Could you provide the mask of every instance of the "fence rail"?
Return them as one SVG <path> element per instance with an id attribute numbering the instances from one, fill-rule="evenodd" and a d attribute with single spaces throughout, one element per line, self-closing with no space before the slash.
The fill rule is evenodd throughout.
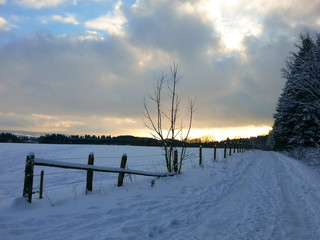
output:
<path id="1" fill-rule="evenodd" d="M 34 161 L 34 165 L 41 166 L 54 167 L 70 169 L 85 170 L 89 170 L 101 172 L 118 173 L 130 174 L 137 175 L 147 176 L 162 177 L 172 176 L 176 174 L 174 173 L 158 173 L 150 172 L 135 170 L 120 168 L 105 167 L 88 165 L 84 164 L 72 163 L 56 161 L 51 160 L 39 159 L 36 158 Z"/>

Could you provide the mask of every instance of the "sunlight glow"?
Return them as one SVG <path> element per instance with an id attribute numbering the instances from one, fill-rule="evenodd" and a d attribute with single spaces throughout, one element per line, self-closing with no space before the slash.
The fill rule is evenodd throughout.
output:
<path id="1" fill-rule="evenodd" d="M 253 126 L 247 126 L 245 127 L 233 127 L 221 128 L 199 129 L 192 129 L 191 133 L 190 134 L 190 138 L 200 138 L 204 136 L 208 136 L 210 140 L 215 140 L 219 141 L 224 140 L 228 138 L 232 139 L 239 138 L 246 138 L 259 136 L 268 134 L 269 132 L 272 128 L 269 126 L 259 126 L 261 127 Z"/>
<path id="2" fill-rule="evenodd" d="M 255 137 L 261 135 L 265 135 L 269 133 L 269 132 L 272 128 L 269 126 L 247 126 L 243 127 L 231 127 L 221 128 L 199 129 L 192 129 L 190 134 L 190 138 L 200 138 L 205 136 L 209 137 L 210 140 L 215 140 L 219 141 L 227 139 L 244 138 Z"/>
<path id="3" fill-rule="evenodd" d="M 180 8 L 184 13 L 192 15 L 198 15 L 202 16 L 202 20 L 213 26 L 214 28 L 220 35 L 222 42 L 227 50 L 236 50 L 241 51 L 243 47 L 242 43 L 246 36 L 256 36 L 262 33 L 262 26 L 255 18 L 248 16 L 238 15 L 234 15 L 234 9 L 237 8 L 237 1 L 233 0 L 228 1 L 216 0 L 201 0 L 193 3 L 187 2 L 181 4 Z"/>
<path id="4" fill-rule="evenodd" d="M 226 140 L 227 138 L 231 139 L 246 138 L 259 136 L 268 134 L 269 132 L 272 128 L 269 126 L 247 126 L 243 127 L 237 127 L 215 128 L 192 128 L 188 139 L 205 138 L 211 141 L 219 141 Z M 136 136 L 145 137 L 152 137 L 149 130 L 144 129 L 142 130 L 130 132 L 132 134 Z"/>

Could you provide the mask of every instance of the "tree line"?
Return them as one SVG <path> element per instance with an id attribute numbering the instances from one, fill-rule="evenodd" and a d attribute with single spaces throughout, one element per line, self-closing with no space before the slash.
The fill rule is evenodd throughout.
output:
<path id="1" fill-rule="evenodd" d="M 143 137 L 139 137 L 128 135 L 115 136 L 107 135 L 95 136 L 97 135 L 75 135 L 53 134 L 46 134 L 39 137 L 18 136 L 14 134 L 10 133 L 4 133 L 4 132 L 0 134 L 0 142 L 15 143 L 29 143 L 52 144 L 83 144 L 106 145 L 122 145 L 145 146 L 162 146 L 161 141 L 153 138 Z M 200 146 L 210 148 L 218 147 L 217 148 L 232 147 L 238 144 L 245 145 L 250 148 L 255 148 L 264 149 L 267 136 L 261 136 L 257 137 L 246 138 L 236 139 L 228 139 L 221 141 L 217 141 L 201 140 L 200 138 L 195 140 L 191 139 L 186 142 L 178 140 L 174 140 L 174 147 L 182 147 L 185 143 L 187 147 L 198 147 Z"/>
<path id="2" fill-rule="evenodd" d="M 73 135 L 55 134 L 57 133 L 51 134 L 46 134 L 39 137 L 18 136 L 14 134 L 10 133 L 2 132 L 0 135 L 0 142 L 17 143 L 29 143 L 52 144 L 94 144 L 101 145 L 99 144 L 122 145 L 130 145 L 153 146 L 160 146 L 157 140 L 151 138 L 137 137 L 128 135 L 124 136 L 117 136 L 113 137 L 110 135 L 105 136 L 105 135 L 100 136 L 92 135 Z"/>

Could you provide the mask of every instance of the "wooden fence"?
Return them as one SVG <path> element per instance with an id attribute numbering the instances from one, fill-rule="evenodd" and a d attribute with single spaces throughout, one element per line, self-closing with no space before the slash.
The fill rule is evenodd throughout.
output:
<path id="1" fill-rule="evenodd" d="M 99 172 L 118 173 L 118 187 L 123 186 L 123 181 L 125 174 L 129 174 L 146 176 L 155 177 L 164 177 L 173 176 L 177 174 L 178 168 L 178 153 L 176 149 L 174 152 L 174 157 L 173 161 L 174 165 L 174 172 L 159 173 L 142 171 L 129 169 L 126 169 L 127 155 L 123 153 L 121 160 L 120 168 L 105 167 L 99 166 L 94 166 L 94 153 L 91 152 L 88 157 L 88 164 L 73 163 L 58 161 L 43 159 L 35 158 L 34 153 L 29 153 L 27 157 L 26 156 L 25 174 L 23 192 L 23 197 L 30 203 L 32 202 L 34 170 L 34 166 L 43 166 L 61 168 L 81 170 L 87 171 L 86 186 L 86 193 L 92 191 L 93 185 L 93 172 L 95 171 Z M 232 149 L 234 153 L 241 152 L 245 150 L 245 146 L 235 145 L 229 145 L 229 155 L 232 155 Z M 39 198 L 42 198 L 43 186 L 44 175 L 44 171 L 41 171 L 40 180 Z M 199 151 L 199 165 L 202 165 L 202 146 L 200 146 Z M 213 151 L 213 160 L 217 160 L 217 147 L 215 146 Z M 228 157 L 227 156 L 227 144 L 225 144 L 224 149 L 224 158 Z"/>
<path id="2" fill-rule="evenodd" d="M 127 155 L 125 154 L 122 156 L 121 161 L 120 168 L 115 168 L 98 166 L 94 166 L 94 154 L 90 152 L 88 159 L 88 164 L 71 163 L 67 162 L 58 161 L 42 159 L 35 158 L 34 153 L 29 153 L 26 159 L 25 172 L 24 185 L 23 192 L 23 196 L 30 203 L 32 202 L 33 186 L 34 166 L 43 166 L 61 168 L 81 170 L 87 171 L 86 192 L 92 191 L 93 173 L 95 171 L 99 172 L 118 173 L 118 187 L 123 186 L 123 181 L 125 174 L 129 174 L 147 176 L 156 177 L 160 177 L 175 176 L 176 172 L 159 173 L 142 171 L 136 170 L 126 169 Z M 43 185 L 44 172 L 42 170 L 40 181 L 40 190 L 39 194 L 40 198 L 42 197 Z"/>

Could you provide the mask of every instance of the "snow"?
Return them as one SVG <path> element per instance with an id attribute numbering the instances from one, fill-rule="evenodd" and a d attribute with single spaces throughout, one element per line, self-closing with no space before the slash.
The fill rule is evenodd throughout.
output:
<path id="1" fill-rule="evenodd" d="M 203 149 L 204 166 L 198 166 L 198 149 L 189 149 L 189 157 L 181 175 L 172 177 L 160 178 L 137 176 L 126 177 L 124 186 L 120 188 L 116 187 L 117 174 L 109 173 L 94 173 L 93 193 L 85 195 L 85 187 L 86 171 L 35 166 L 35 175 L 39 174 L 41 170 L 45 170 L 44 188 L 46 197 L 40 200 L 35 193 L 32 204 L 28 204 L 21 196 L 23 184 L 25 157 L 32 150 L 37 158 L 85 164 L 89 153 L 94 151 L 95 165 L 109 167 L 119 167 L 123 151 L 128 153 L 128 167 L 143 171 L 166 172 L 161 153 L 161 149 L 153 147 L 66 145 L 0 144 L 0 239 L 159 239 L 305 239 L 312 240 L 320 239 L 320 176 L 317 171 L 296 160 L 276 152 L 250 151 L 229 156 L 227 160 L 223 160 L 219 151 L 219 161 L 212 162 L 213 149 Z M 37 190 L 39 177 L 35 176 L 34 187 Z M 155 180 L 155 185 L 151 187 L 150 180 Z"/>

